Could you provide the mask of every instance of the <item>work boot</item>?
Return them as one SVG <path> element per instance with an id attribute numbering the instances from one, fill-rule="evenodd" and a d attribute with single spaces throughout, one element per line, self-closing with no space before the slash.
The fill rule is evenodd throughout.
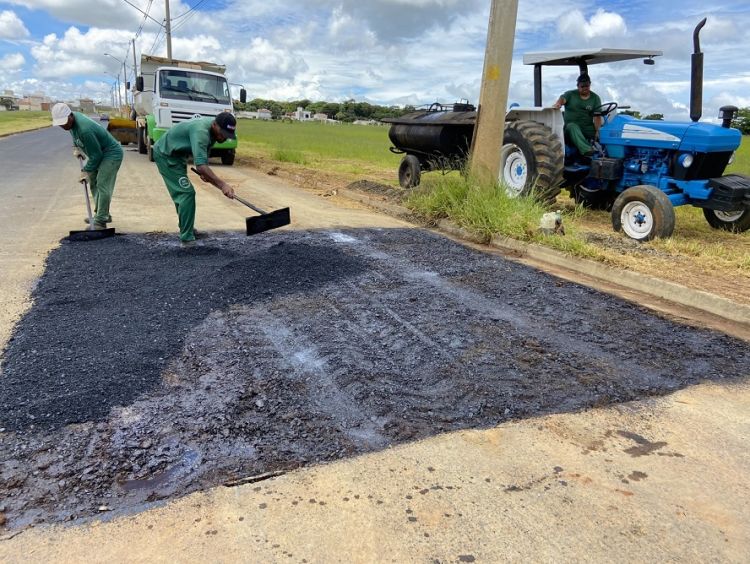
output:
<path id="1" fill-rule="evenodd" d="M 107 229 L 107 225 L 104 223 L 96 222 L 95 220 L 94 225 L 94 230 L 103 230 Z"/>
<path id="2" fill-rule="evenodd" d="M 196 246 L 196 240 L 188 240 L 186 241 L 181 241 L 181 245 L 183 248 L 187 248 Z"/>
<path id="3" fill-rule="evenodd" d="M 109 223 L 112 222 L 112 216 L 110 215 L 108 215 L 106 221 L 105 219 L 105 223 Z M 84 221 L 87 224 L 89 224 L 89 218 L 85 216 Z M 95 219 L 94 221 L 96 221 Z"/>

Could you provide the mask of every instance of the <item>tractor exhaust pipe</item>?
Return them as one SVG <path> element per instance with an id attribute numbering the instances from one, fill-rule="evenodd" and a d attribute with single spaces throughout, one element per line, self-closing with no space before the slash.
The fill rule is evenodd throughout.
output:
<path id="1" fill-rule="evenodd" d="M 690 107 L 690 117 L 693 122 L 697 122 L 701 118 L 702 112 L 703 66 L 703 54 L 700 49 L 699 32 L 705 26 L 707 19 L 705 18 L 699 22 L 694 30 L 693 35 L 694 51 L 691 57 L 691 84 Z"/>

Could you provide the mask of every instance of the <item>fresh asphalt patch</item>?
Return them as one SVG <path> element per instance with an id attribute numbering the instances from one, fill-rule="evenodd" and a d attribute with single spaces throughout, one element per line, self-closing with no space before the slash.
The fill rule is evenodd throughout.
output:
<path id="1" fill-rule="evenodd" d="M 0 392 L 0 511 L 12 530 L 36 523 L 84 518 L 102 511 L 119 511 L 250 476 L 351 456 L 457 429 L 492 426 L 508 420 L 622 402 L 666 393 L 706 380 L 737 380 L 749 375 L 750 345 L 718 333 L 680 325 L 613 297 L 463 246 L 421 229 L 273 232 L 250 238 L 218 233 L 188 249 L 165 235 L 119 236 L 109 240 L 63 244 L 48 257 L 44 274 L 33 293 L 33 305 L 17 326 L 3 356 Z"/>

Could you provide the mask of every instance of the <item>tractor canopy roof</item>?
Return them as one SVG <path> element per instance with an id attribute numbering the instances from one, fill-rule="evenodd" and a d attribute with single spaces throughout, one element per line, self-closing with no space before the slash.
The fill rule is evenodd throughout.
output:
<path id="1" fill-rule="evenodd" d="M 654 57 L 663 55 L 662 51 L 656 50 L 640 50 L 602 48 L 598 49 L 527 53 L 523 55 L 523 63 L 527 65 L 568 66 L 582 66 L 604 63 L 609 63 L 641 58 L 650 60 Z"/>

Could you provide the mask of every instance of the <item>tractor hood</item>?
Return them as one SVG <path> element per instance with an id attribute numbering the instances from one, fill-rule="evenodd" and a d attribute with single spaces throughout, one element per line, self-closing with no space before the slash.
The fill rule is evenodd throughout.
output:
<path id="1" fill-rule="evenodd" d="M 631 116 L 619 115 L 600 130 L 601 142 L 606 146 L 623 146 L 646 147 L 677 150 L 700 153 L 732 151 L 736 150 L 741 142 L 741 134 L 738 130 L 707 123 L 677 122 L 635 119 Z M 611 155 L 614 151 L 608 151 Z"/>

